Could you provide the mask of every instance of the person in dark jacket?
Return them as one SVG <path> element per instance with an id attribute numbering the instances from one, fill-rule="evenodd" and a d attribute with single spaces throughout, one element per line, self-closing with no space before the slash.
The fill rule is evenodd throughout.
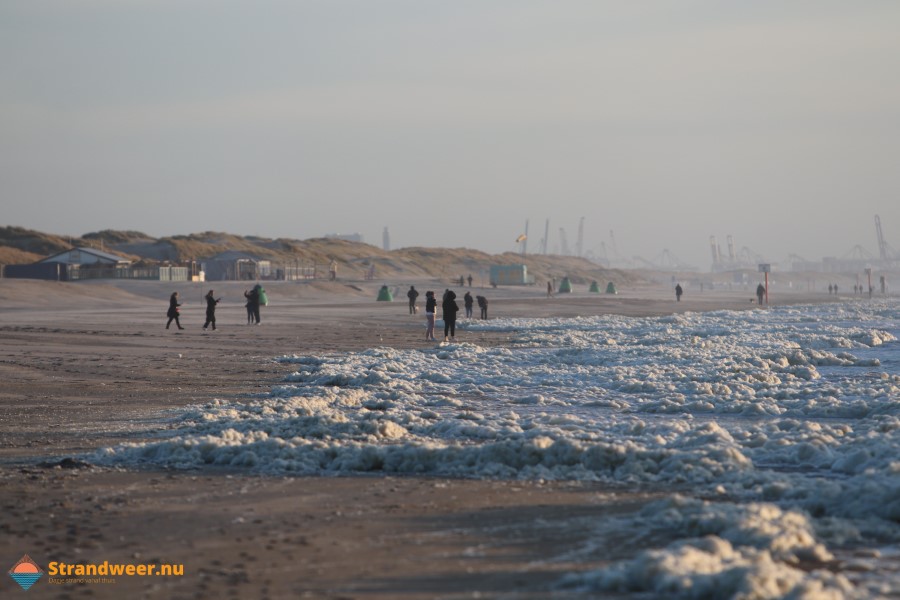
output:
<path id="1" fill-rule="evenodd" d="M 464 302 L 466 318 L 471 318 L 473 313 L 473 298 L 470 292 L 468 290 L 464 296 Z"/>
<path id="2" fill-rule="evenodd" d="M 207 305 L 206 312 L 206 321 L 203 327 L 205 331 L 210 324 L 213 330 L 216 330 L 215 310 L 217 305 L 221 299 L 214 298 L 214 291 L 211 289 L 205 297 Z"/>
<path id="3" fill-rule="evenodd" d="M 766 290 L 764 286 L 760 283 L 757 288 L 756 293 L 759 305 L 763 305 Z"/>
<path id="4" fill-rule="evenodd" d="M 488 309 L 488 300 L 483 296 L 478 295 L 477 298 L 477 302 L 480 308 L 480 313 L 481 319 L 488 319 L 487 313 Z"/>
<path id="5" fill-rule="evenodd" d="M 247 300 L 248 320 L 248 324 L 252 323 L 254 318 L 257 325 L 260 323 L 260 299 L 258 287 L 254 287 L 249 291 L 245 291 L 244 295 Z"/>
<path id="6" fill-rule="evenodd" d="M 676 301 L 680 302 L 681 298 L 683 294 L 683 289 L 681 285 L 680 284 L 676 284 L 675 291 L 676 297 Z"/>
<path id="7" fill-rule="evenodd" d="M 442 306 L 444 323 L 444 341 L 455 341 L 455 330 L 456 316 L 459 308 L 456 302 L 456 294 L 452 291 L 448 289 L 443 296 Z"/>
<path id="8" fill-rule="evenodd" d="M 248 297 L 245 305 L 247 316 L 247 325 L 251 325 L 254 321 L 254 312 Z M 245 290 L 245 298 L 247 298 L 247 293 Z"/>
<path id="9" fill-rule="evenodd" d="M 410 286 L 410 288 L 407 294 L 409 301 L 409 314 L 416 314 L 417 312 L 416 302 L 419 295 L 419 293 L 414 286 Z"/>
<path id="10" fill-rule="evenodd" d="M 174 291 L 170 297 L 170 303 L 168 311 L 167 310 L 168 321 L 166 325 L 166 329 L 169 329 L 171 323 L 174 319 L 179 330 L 184 329 L 180 324 L 179 315 L 179 308 L 182 304 L 178 302 L 178 293 Z"/>
<path id="11" fill-rule="evenodd" d="M 426 316 L 426 326 L 427 324 L 425 339 L 429 341 L 435 341 L 434 334 L 436 306 L 436 301 L 433 291 L 427 291 L 426 294 L 425 310 Z"/>

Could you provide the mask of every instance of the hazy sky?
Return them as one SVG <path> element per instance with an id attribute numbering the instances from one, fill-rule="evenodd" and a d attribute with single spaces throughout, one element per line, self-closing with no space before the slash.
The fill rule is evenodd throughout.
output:
<path id="1" fill-rule="evenodd" d="M 529 250 L 536 250 L 550 217 L 550 250 L 558 249 L 560 226 L 574 247 L 580 217 L 585 217 L 584 248 L 600 255 L 613 229 L 620 256 L 654 259 L 665 250 L 706 270 L 709 266 L 709 235 L 733 235 L 736 243 L 778 262 L 793 252 L 809 259 L 845 254 L 857 243 L 876 253 L 874 214 L 880 214 L 888 242 L 900 249 L 900 1 L 830 0 L 679 1 L 381 0 L 3 0 L 0 4 L 0 223 L 73 236 L 102 229 L 134 229 L 158 236 L 213 230 L 273 237 L 304 238 L 357 231 L 378 247 L 386 225 L 394 246 L 465 246 L 495 252 L 510 250 L 530 218 Z"/>

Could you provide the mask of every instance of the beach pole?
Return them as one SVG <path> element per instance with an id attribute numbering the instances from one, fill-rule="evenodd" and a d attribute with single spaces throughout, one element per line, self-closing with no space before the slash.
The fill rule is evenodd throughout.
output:
<path id="1" fill-rule="evenodd" d="M 769 283 L 768 275 L 771 269 L 771 265 L 767 263 L 762 263 L 758 265 L 759 272 L 763 272 L 765 276 L 765 304 L 768 305 L 769 301 L 768 293 Z"/>

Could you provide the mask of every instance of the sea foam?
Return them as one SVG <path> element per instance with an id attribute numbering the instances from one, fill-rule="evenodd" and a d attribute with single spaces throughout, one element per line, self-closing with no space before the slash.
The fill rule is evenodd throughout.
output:
<path id="1" fill-rule="evenodd" d="M 499 319 L 466 323 L 467 328 L 510 332 L 511 346 L 486 348 L 466 343 L 412 350 L 385 348 L 319 356 L 283 356 L 276 359 L 294 370 L 269 392 L 256 398 L 213 402 L 179 414 L 177 428 L 158 440 L 105 449 L 92 458 L 109 464 L 149 464 L 181 468 L 221 464 L 267 474 L 372 472 L 429 474 L 447 476 L 595 480 L 690 491 L 697 496 L 728 496 L 733 504 L 687 503 L 665 509 L 681 530 L 678 543 L 565 584 L 596 589 L 636 590 L 634 581 L 648 582 L 644 590 L 699 598 L 708 586 L 734 591 L 735 597 L 809 597 L 817 593 L 850 596 L 885 587 L 860 576 L 851 582 L 818 569 L 797 569 L 797 562 L 826 563 L 832 554 L 825 544 L 875 546 L 900 542 L 900 349 L 896 339 L 897 303 L 871 302 L 637 318 L 606 316 L 572 319 Z M 672 572 L 698 576 L 686 589 Z M 653 519 L 636 527 L 662 527 Z M 754 596 L 747 589 L 772 591 Z"/>

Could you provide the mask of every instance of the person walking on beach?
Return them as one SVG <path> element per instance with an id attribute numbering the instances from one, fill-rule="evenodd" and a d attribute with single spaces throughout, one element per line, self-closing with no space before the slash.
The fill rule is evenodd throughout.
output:
<path id="1" fill-rule="evenodd" d="M 464 296 L 464 302 L 465 312 L 466 318 L 471 318 L 473 314 L 473 306 L 474 300 L 469 291 L 468 290 Z"/>
<path id="2" fill-rule="evenodd" d="M 329 269 L 330 280 L 335 281 L 337 278 L 337 262 L 333 259 L 330 264 Z"/>
<path id="3" fill-rule="evenodd" d="M 416 302 L 419 295 L 419 293 L 414 286 L 410 286 L 410 288 L 407 294 L 409 301 L 409 314 L 416 314 L 417 312 Z"/>
<path id="4" fill-rule="evenodd" d="M 204 331 L 211 325 L 213 330 L 216 330 L 216 323 L 215 314 L 216 306 L 222 298 L 218 299 L 214 298 L 214 291 L 211 289 L 205 297 L 207 305 L 206 312 L 206 321 L 203 327 Z"/>
<path id="5" fill-rule="evenodd" d="M 255 287 L 250 290 L 244 292 L 244 295 L 247 300 L 248 324 L 253 323 L 254 319 L 257 326 L 260 322 L 260 302 L 259 289 Z"/>
<path id="6" fill-rule="evenodd" d="M 551 281 L 547 280 L 547 296 L 548 298 L 552 297 L 552 295 L 553 289 Z"/>
<path id="7" fill-rule="evenodd" d="M 455 342 L 455 330 L 456 316 L 459 308 L 456 302 L 456 294 L 452 291 L 448 289 L 443 296 L 442 306 L 444 323 L 444 341 Z"/>
<path id="8" fill-rule="evenodd" d="M 757 298 L 759 306 L 760 304 L 762 306 L 765 293 L 765 287 L 760 283 L 757 288 L 756 291 Z"/>
<path id="9" fill-rule="evenodd" d="M 683 294 L 683 289 L 680 284 L 676 284 L 675 290 L 676 298 L 676 302 L 680 302 L 682 294 Z"/>
<path id="10" fill-rule="evenodd" d="M 181 330 L 185 328 L 180 325 L 179 314 L 179 308 L 182 304 L 178 302 L 178 292 L 173 292 L 170 297 L 170 304 L 167 312 L 168 320 L 166 325 L 166 329 L 169 329 L 170 325 L 173 320 L 175 321 L 178 329 Z"/>
<path id="11" fill-rule="evenodd" d="M 425 339 L 429 341 L 435 341 L 434 334 L 436 306 L 436 301 L 433 291 L 426 291 L 426 301 L 425 305 L 426 321 L 427 326 L 426 330 Z"/>
<path id="12" fill-rule="evenodd" d="M 471 288 L 472 286 L 473 278 L 471 274 L 469 274 L 467 279 L 468 283 L 468 287 Z"/>
<path id="13" fill-rule="evenodd" d="M 489 317 L 487 316 L 488 306 L 488 300 L 483 296 L 477 296 L 477 301 L 480 308 L 480 317 L 485 320 Z"/>

